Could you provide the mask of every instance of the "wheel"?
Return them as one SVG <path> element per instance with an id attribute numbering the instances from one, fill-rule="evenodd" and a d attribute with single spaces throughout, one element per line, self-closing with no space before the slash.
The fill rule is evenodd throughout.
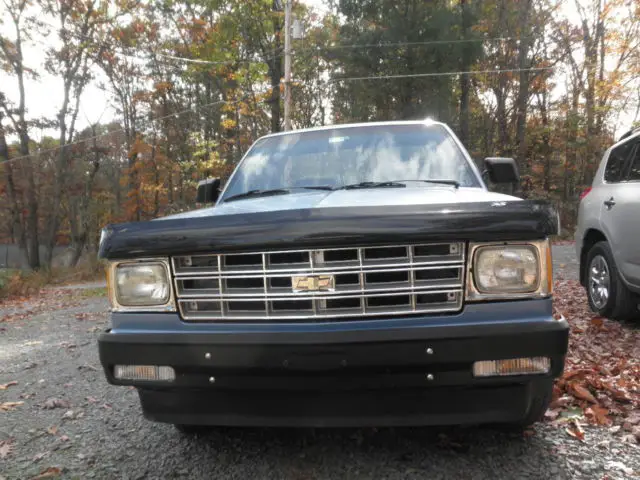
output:
<path id="1" fill-rule="evenodd" d="M 181 434 L 190 436 L 206 432 L 210 430 L 210 427 L 199 425 L 174 424 L 174 426 Z"/>
<path id="2" fill-rule="evenodd" d="M 630 292 L 622 280 L 615 263 L 610 247 L 606 241 L 602 241 L 595 244 L 587 254 L 586 265 L 587 269 L 586 282 L 586 287 L 589 305 L 594 312 L 604 317 L 619 320 L 624 320 L 640 316 L 638 309 L 639 298 Z"/>

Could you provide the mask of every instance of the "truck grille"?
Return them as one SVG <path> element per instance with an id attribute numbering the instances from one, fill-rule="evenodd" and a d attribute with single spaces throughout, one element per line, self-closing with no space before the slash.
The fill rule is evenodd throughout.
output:
<path id="1" fill-rule="evenodd" d="M 439 243 L 418 245 L 364 247 L 227 254 L 177 256 L 172 259 L 176 295 L 182 319 L 190 321 L 275 320 L 311 320 L 322 318 L 366 317 L 384 315 L 403 315 L 415 313 L 456 312 L 462 308 L 465 251 L 463 243 Z"/>

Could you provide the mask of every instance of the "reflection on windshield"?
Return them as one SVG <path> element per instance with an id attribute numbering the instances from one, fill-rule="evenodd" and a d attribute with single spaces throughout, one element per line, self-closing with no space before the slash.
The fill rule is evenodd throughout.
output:
<path id="1" fill-rule="evenodd" d="M 232 179 L 224 198 L 251 190 L 259 190 L 315 186 L 330 186 L 335 187 L 363 182 L 380 182 L 396 180 L 427 180 L 432 179 L 457 181 L 461 186 L 480 187 L 479 182 L 473 170 L 453 139 L 445 129 L 437 125 L 383 125 L 320 130 L 289 134 L 267 138 L 259 142 L 247 156 Z"/>

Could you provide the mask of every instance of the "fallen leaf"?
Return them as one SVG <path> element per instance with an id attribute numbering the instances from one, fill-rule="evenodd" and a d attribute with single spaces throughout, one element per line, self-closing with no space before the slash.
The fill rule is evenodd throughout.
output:
<path id="1" fill-rule="evenodd" d="M 18 384 L 18 382 L 16 381 L 11 381 L 5 384 L 0 384 L 0 390 L 6 390 L 8 387 L 13 386 Z"/>
<path id="2" fill-rule="evenodd" d="M 24 404 L 24 402 L 20 401 L 16 402 L 8 402 L 0 403 L 0 411 L 9 411 L 20 405 Z"/>
<path id="3" fill-rule="evenodd" d="M 584 413 L 581 408 L 577 407 L 573 407 L 561 412 L 560 417 L 565 419 L 568 420 L 576 419 L 582 417 Z"/>
<path id="4" fill-rule="evenodd" d="M 612 423 L 610 418 L 608 416 L 609 411 L 605 408 L 595 405 L 591 407 L 588 407 L 585 411 L 585 416 L 600 425 L 609 425 Z"/>
<path id="5" fill-rule="evenodd" d="M 59 399 L 51 397 L 52 398 L 47 399 L 43 405 L 43 408 L 46 409 L 65 408 L 69 408 L 70 404 L 67 400 Z"/>
<path id="6" fill-rule="evenodd" d="M 43 471 L 38 475 L 32 478 L 31 480 L 38 480 L 60 476 L 62 473 L 62 469 L 58 467 L 49 467 Z"/>
<path id="7" fill-rule="evenodd" d="M 52 426 L 47 429 L 47 433 L 51 434 L 52 435 L 56 435 L 58 431 L 58 426 L 54 426 L 56 425 Z"/>
<path id="8" fill-rule="evenodd" d="M 584 431 L 582 429 L 579 424 L 576 420 L 572 420 L 568 427 L 565 430 L 568 435 L 581 441 L 584 441 L 585 437 Z"/>
<path id="9" fill-rule="evenodd" d="M 0 441 L 0 459 L 5 459 L 13 450 L 14 449 L 12 441 L 8 440 L 2 440 L 4 441 Z"/>
<path id="10" fill-rule="evenodd" d="M 49 452 L 43 452 L 35 455 L 34 456 L 32 459 L 32 460 L 34 463 L 39 461 L 41 460 L 49 454 Z"/>
<path id="11" fill-rule="evenodd" d="M 552 420 L 556 419 L 559 415 L 560 414 L 560 410 L 558 409 L 548 409 L 545 413 L 545 418 Z"/>
<path id="12" fill-rule="evenodd" d="M 575 383 L 571 384 L 569 389 L 572 394 L 576 397 L 583 400 L 596 404 L 598 403 L 597 399 L 585 388 L 578 384 Z"/>
<path id="13" fill-rule="evenodd" d="M 557 409 L 555 408 L 560 408 L 566 406 L 571 402 L 572 398 L 569 396 L 565 395 L 551 402 L 551 403 L 548 408 Z"/>

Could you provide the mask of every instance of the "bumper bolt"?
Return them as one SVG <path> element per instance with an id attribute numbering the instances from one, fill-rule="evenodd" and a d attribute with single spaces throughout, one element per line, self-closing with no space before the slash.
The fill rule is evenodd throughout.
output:
<path id="1" fill-rule="evenodd" d="M 427 382 L 428 381 L 433 381 L 434 379 L 434 375 L 429 373 L 429 374 L 426 375 Z"/>
<path id="2" fill-rule="evenodd" d="M 429 348 L 426 349 L 426 354 L 431 355 L 435 352 L 434 351 L 433 349 L 429 347 Z"/>
<path id="3" fill-rule="evenodd" d="M 213 377 L 209 377 L 209 383 L 213 384 L 214 382 L 215 384 L 215 377 L 211 376 Z"/>
<path id="4" fill-rule="evenodd" d="M 205 359 L 209 360 L 210 358 L 211 360 L 211 354 L 207 352 L 206 354 L 205 352 Z"/>

